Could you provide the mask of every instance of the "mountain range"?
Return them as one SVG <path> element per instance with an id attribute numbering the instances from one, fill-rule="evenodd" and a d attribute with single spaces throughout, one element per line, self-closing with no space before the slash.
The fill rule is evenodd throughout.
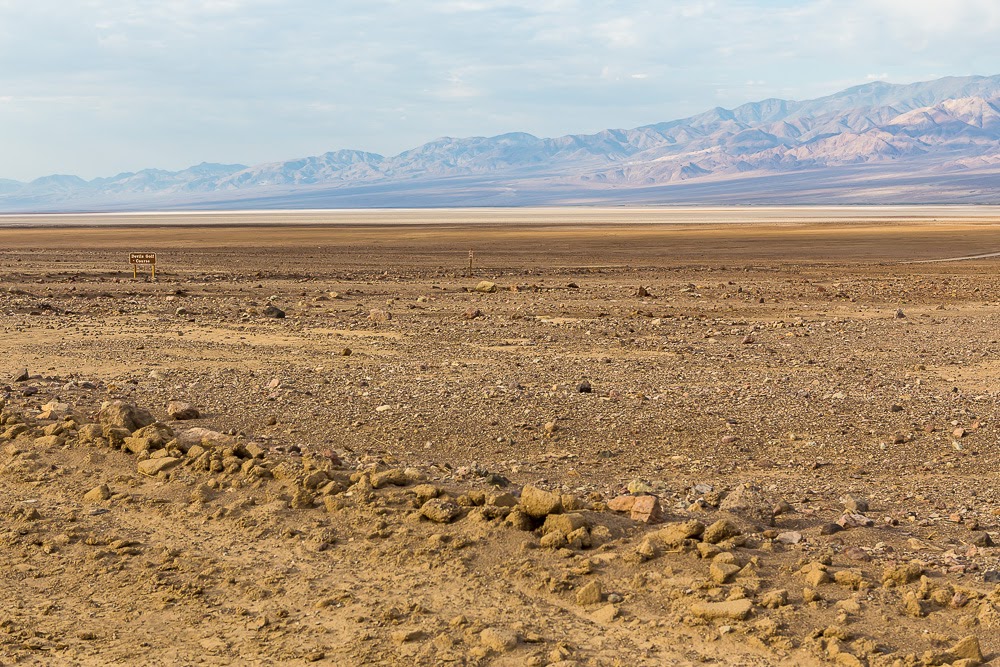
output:
<path id="1" fill-rule="evenodd" d="M 491 137 L 441 138 L 391 157 L 355 150 L 340 150 L 294 160 L 254 165 L 204 163 L 178 172 L 150 169 L 87 181 L 76 176 L 52 175 L 26 183 L 0 179 L 0 210 L 9 212 L 162 209 L 397 207 L 598 204 L 806 204 L 1000 203 L 1000 75 L 947 78 L 905 85 L 874 82 L 809 101 L 767 99 L 730 109 L 716 108 L 691 117 L 634 128 L 548 138 L 517 132 Z"/>

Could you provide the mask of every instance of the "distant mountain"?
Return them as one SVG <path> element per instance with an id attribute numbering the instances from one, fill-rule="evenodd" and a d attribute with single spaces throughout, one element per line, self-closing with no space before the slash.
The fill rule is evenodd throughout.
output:
<path id="1" fill-rule="evenodd" d="M 354 150 L 340 150 L 294 160 L 252 166 L 205 163 L 177 172 L 152 169 L 86 181 L 75 176 L 53 175 L 25 183 L 0 179 L 0 210 L 21 211 L 154 209 L 247 207 L 276 208 L 525 205 L 640 203 L 644 204 L 697 203 L 1000 203 L 1000 76 L 949 77 L 905 86 L 875 82 L 809 101 L 769 99 L 729 109 L 718 108 L 687 118 L 630 129 L 609 129 L 595 134 L 542 138 L 521 132 L 491 137 L 441 138 L 391 157 Z"/>

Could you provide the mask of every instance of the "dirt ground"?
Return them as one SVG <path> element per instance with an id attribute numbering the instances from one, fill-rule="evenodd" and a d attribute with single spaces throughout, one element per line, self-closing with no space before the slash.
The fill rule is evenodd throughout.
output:
<path id="1" fill-rule="evenodd" d="M 0 230 L 0 664 L 131 665 L 886 665 L 1000 665 L 1000 450 L 997 376 L 1000 362 L 1000 214 L 951 208 L 845 213 L 796 209 L 759 211 L 483 211 L 2 218 Z M 156 280 L 144 266 L 134 280 L 127 254 L 157 252 Z"/>

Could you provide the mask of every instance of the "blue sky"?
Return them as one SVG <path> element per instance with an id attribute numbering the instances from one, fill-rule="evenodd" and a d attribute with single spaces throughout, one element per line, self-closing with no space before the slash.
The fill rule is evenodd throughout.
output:
<path id="1" fill-rule="evenodd" d="M 391 155 L 441 136 L 492 135 L 514 130 L 549 136 L 653 123 L 769 97 L 806 99 L 875 79 L 904 83 L 949 75 L 1000 74 L 1000 3 L 992 0 L 635 0 L 626 3 L 607 0 L 98 0 L 0 0 L 0 177 L 26 180 L 53 173 L 74 173 L 88 178 L 151 167 L 177 169 L 203 161 L 255 164 L 352 147 Z"/>

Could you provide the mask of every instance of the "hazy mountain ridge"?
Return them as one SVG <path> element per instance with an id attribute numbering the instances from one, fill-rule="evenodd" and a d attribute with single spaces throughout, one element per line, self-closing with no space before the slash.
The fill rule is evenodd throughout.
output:
<path id="1" fill-rule="evenodd" d="M 628 201 L 630 191 L 648 199 L 650 187 L 662 186 L 658 203 L 671 203 L 677 184 L 700 180 L 719 183 L 715 191 L 699 188 L 708 201 L 731 201 L 734 180 L 772 175 L 774 203 L 805 195 L 794 173 L 808 171 L 822 182 L 841 185 L 823 189 L 822 201 L 850 197 L 850 182 L 842 179 L 846 165 L 865 165 L 865 184 L 888 179 L 883 190 L 866 189 L 890 203 L 892 196 L 936 200 L 932 180 L 923 179 L 919 194 L 900 185 L 900 174 L 916 173 L 941 177 L 940 201 L 952 201 L 958 191 L 947 180 L 960 173 L 966 186 L 969 172 L 983 173 L 983 191 L 971 190 L 974 199 L 1000 199 L 995 193 L 1000 159 L 1000 76 L 986 77 L 954 77 L 906 85 L 874 82 L 818 99 L 803 101 L 768 99 L 730 109 L 716 108 L 691 117 L 629 129 L 609 129 L 594 134 L 544 138 L 522 133 L 456 139 L 447 136 L 391 157 L 355 150 L 339 150 L 300 159 L 249 166 L 205 163 L 177 172 L 153 169 L 86 181 L 75 176 L 53 175 L 25 183 L 0 179 L 0 209 L 13 210 L 175 206 L 210 207 L 244 199 L 279 198 L 292 208 L 309 205 L 339 205 L 338 197 L 349 194 L 355 206 L 359 192 L 371 191 L 369 206 L 382 205 L 388 192 L 393 205 L 406 205 L 406 191 L 417 205 L 433 205 L 435 191 L 444 205 L 481 205 L 485 203 L 554 203 L 594 199 Z M 765 192 L 746 201 L 767 201 Z M 889 168 L 905 162 L 907 170 Z"/>

